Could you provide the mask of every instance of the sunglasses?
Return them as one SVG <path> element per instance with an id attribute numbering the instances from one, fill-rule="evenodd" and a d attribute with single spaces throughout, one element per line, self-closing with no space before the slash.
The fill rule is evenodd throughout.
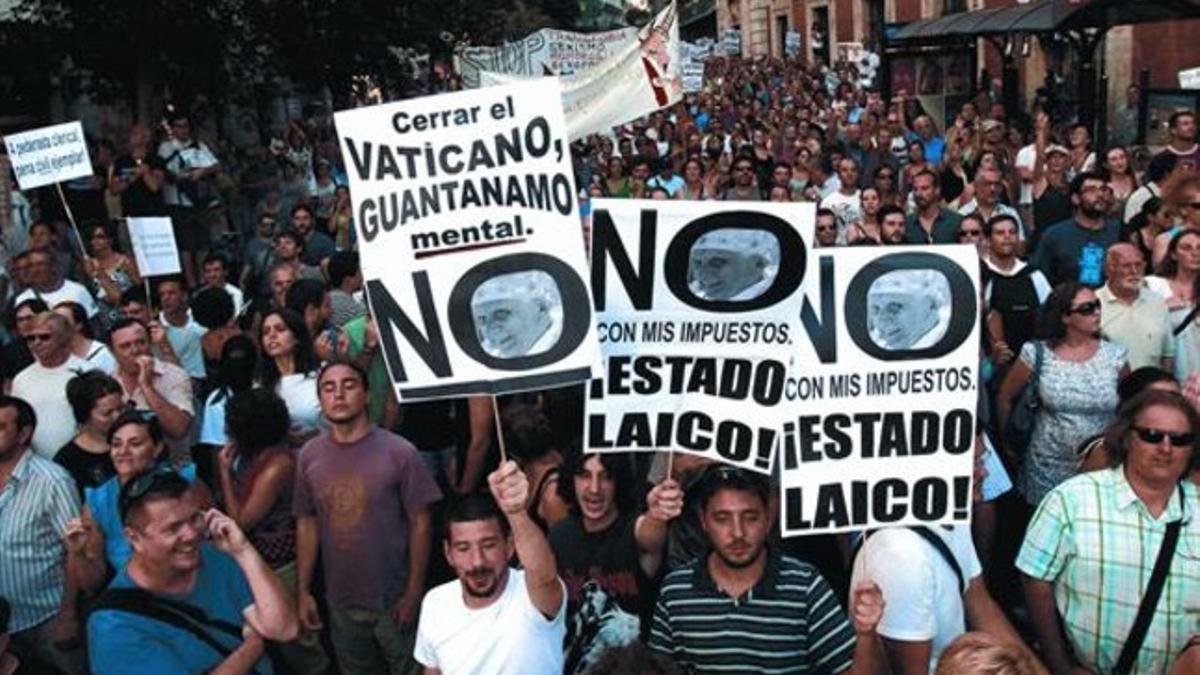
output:
<path id="1" fill-rule="evenodd" d="M 981 236 L 982 233 L 981 230 L 963 230 L 958 233 L 959 238 L 976 237 Z"/>
<path id="2" fill-rule="evenodd" d="M 25 341 L 30 344 L 33 344 L 39 342 L 48 342 L 53 339 L 53 335 L 49 333 L 36 333 L 34 334 L 30 334 L 25 337 Z"/>
<path id="3" fill-rule="evenodd" d="M 1185 447 L 1193 444 L 1195 438 L 1195 434 L 1191 432 L 1173 433 L 1137 426 L 1133 426 L 1132 428 L 1141 440 L 1147 443 L 1157 445 L 1161 443 L 1165 438 L 1169 439 L 1170 445 L 1174 447 Z"/>
<path id="4" fill-rule="evenodd" d="M 1090 316 L 1096 314 L 1101 308 L 1101 304 L 1099 300 L 1094 300 L 1075 307 L 1070 308 L 1067 313 L 1070 314 L 1078 314 L 1084 316 Z"/>

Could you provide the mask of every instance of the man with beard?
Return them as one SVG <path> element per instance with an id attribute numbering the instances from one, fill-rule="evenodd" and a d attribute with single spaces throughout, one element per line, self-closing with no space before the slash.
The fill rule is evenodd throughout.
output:
<path id="1" fill-rule="evenodd" d="M 712 551 L 691 564 L 668 573 L 662 584 L 649 639 L 651 649 L 668 657 L 689 672 L 749 672 L 850 674 L 882 673 L 888 671 L 882 645 L 875 629 L 883 613 L 883 598 L 876 584 L 864 580 L 853 588 L 851 602 L 852 627 L 827 583 L 812 566 L 783 556 L 766 542 L 774 520 L 768 507 L 769 487 L 766 478 L 734 467 L 723 467 L 708 474 L 696 488 L 697 504 Z"/>
<path id="2" fill-rule="evenodd" d="M 652 488 L 646 498 L 647 512 L 640 515 L 633 505 L 632 491 L 636 483 L 624 456 L 608 454 L 569 453 L 557 487 L 563 501 L 576 507 L 574 512 L 550 531 L 549 540 L 568 593 L 568 615 L 573 623 L 565 673 L 584 673 L 603 648 L 623 645 L 638 640 L 642 618 L 649 619 L 653 589 L 665 553 L 668 524 L 682 513 L 683 494 L 675 480 L 666 480 Z"/>
<path id="3" fill-rule="evenodd" d="M 883 245 L 902 245 L 908 243 L 906 239 L 906 224 L 904 211 L 900 207 L 890 204 L 886 204 L 880 208 L 877 217 L 880 223 L 881 238 Z"/>
<path id="4" fill-rule="evenodd" d="M 287 590 L 232 519 L 215 509 L 200 511 L 190 491 L 191 483 L 180 475 L 167 469 L 151 471 L 125 484 L 118 503 L 125 532 L 133 551 L 129 563 L 121 570 L 93 608 L 88 620 L 90 670 L 97 675 L 122 673 L 215 672 L 268 674 L 272 672 L 263 640 L 290 641 L 297 635 L 296 614 Z"/>
<path id="5" fill-rule="evenodd" d="M 1042 272 L 1018 259 L 1019 227 L 1015 219 L 1007 215 L 998 215 L 984 223 L 984 235 L 988 242 L 989 255 L 983 259 L 988 270 L 983 299 L 987 308 L 986 327 L 992 360 L 1001 368 L 1007 368 L 1026 342 L 1034 337 L 1034 327 L 1038 310 L 1051 292 L 1050 284 Z"/>
<path id="6" fill-rule="evenodd" d="M 557 577 L 555 557 L 544 534 L 525 509 L 529 493 L 528 479 L 511 459 L 487 477 L 492 497 L 475 494 L 458 501 L 447 511 L 444 554 L 459 578 L 430 590 L 422 604 L 415 655 L 425 667 L 425 675 L 479 675 L 507 673 L 552 674 L 562 673 L 567 595 L 562 581 Z M 515 549 L 522 569 L 508 567 Z"/>
<path id="7" fill-rule="evenodd" d="M 931 170 L 924 169 L 916 173 L 912 180 L 912 194 L 918 210 L 907 219 L 905 239 L 910 243 L 919 244 L 947 244 L 958 243 L 958 235 L 961 217 L 958 213 L 943 206 L 939 176 Z"/>
<path id="8" fill-rule="evenodd" d="M 431 543 L 429 506 L 442 496 L 415 448 L 404 439 L 373 425 L 368 418 L 368 378 L 357 365 L 336 361 L 322 367 L 317 383 L 322 411 L 331 428 L 309 441 L 299 454 L 293 508 L 296 517 L 298 610 L 302 627 L 316 631 L 323 626 L 312 589 L 319 548 L 327 600 L 331 616 L 333 644 L 342 673 L 417 673 L 412 650 L 415 623 L 424 587 Z"/>
<path id="9" fill-rule="evenodd" d="M 1075 280 L 1094 289 L 1104 284 L 1104 259 L 1106 249 L 1119 240 L 1119 224 L 1106 219 L 1112 194 L 1104 175 L 1096 172 L 1081 172 L 1070 183 L 1070 196 L 1074 211 L 1073 219 L 1053 225 L 1045 231 L 1030 261 L 1045 274 L 1053 287 L 1065 281 Z"/>

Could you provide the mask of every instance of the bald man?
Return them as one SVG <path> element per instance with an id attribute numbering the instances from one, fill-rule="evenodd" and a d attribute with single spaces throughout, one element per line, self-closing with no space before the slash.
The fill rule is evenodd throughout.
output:
<path id="1" fill-rule="evenodd" d="M 1096 294 L 1102 305 L 1101 331 L 1104 338 L 1126 348 L 1130 370 L 1146 366 L 1156 366 L 1173 373 L 1175 349 L 1173 327 L 1165 300 L 1144 287 L 1144 257 L 1134 245 L 1127 243 L 1117 243 L 1108 248 L 1105 258 L 1105 273 L 1108 281 Z"/>

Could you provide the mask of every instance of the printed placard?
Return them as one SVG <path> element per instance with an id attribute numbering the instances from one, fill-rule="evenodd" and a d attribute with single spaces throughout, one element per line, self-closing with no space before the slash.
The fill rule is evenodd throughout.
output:
<path id="1" fill-rule="evenodd" d="M 171 218 L 165 217 L 128 217 L 127 221 L 131 243 L 140 274 L 145 277 L 168 275 L 181 273 L 181 268 L 178 249 L 174 235 Z"/>
<path id="2" fill-rule="evenodd" d="M 822 250 L 811 276 L 802 316 L 804 331 L 796 341 L 797 369 L 786 389 L 794 415 L 784 424 L 777 462 L 781 465 L 781 523 L 784 536 L 849 531 L 886 526 L 969 522 L 971 498 L 979 356 L 979 260 L 973 246 L 858 247 Z"/>
<path id="3" fill-rule="evenodd" d="M 598 333 L 605 364 L 591 384 L 587 406 L 586 447 L 597 452 L 677 450 L 765 473 L 770 471 L 781 429 L 792 412 L 785 391 L 799 327 L 800 306 L 807 277 L 815 212 L 813 204 L 794 204 L 594 199 L 593 203 L 592 282 L 596 298 Z"/>
<path id="4" fill-rule="evenodd" d="M 94 174 L 82 126 L 79 120 L 7 135 L 4 138 L 9 158 L 20 189 L 27 190 Z"/>
<path id="5" fill-rule="evenodd" d="M 598 358 L 586 260 L 558 80 L 548 78 L 338 112 L 334 118 L 349 176 L 367 297 L 380 334 L 383 351 L 397 395 L 405 401 L 487 393 L 497 394 L 587 381 Z"/>

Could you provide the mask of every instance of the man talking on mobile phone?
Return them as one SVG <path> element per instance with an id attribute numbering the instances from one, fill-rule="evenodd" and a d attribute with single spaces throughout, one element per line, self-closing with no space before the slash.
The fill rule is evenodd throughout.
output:
<path id="1" fill-rule="evenodd" d="M 90 665 L 93 674 L 200 672 L 268 675 L 273 672 L 264 650 L 264 640 L 291 641 L 299 630 L 296 613 L 288 592 L 232 519 L 215 509 L 199 510 L 189 492 L 189 482 L 171 470 L 155 470 L 125 484 L 119 497 L 119 509 L 133 555 L 99 599 L 88 621 Z"/>

